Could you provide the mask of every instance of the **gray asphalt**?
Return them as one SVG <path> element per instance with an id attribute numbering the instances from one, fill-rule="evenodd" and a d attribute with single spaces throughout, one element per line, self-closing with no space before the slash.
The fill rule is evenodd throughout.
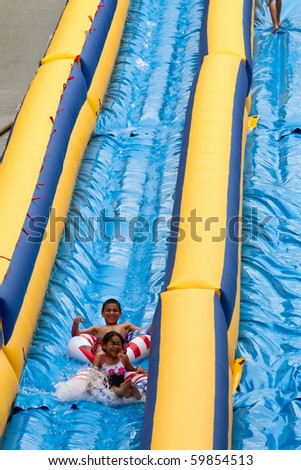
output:
<path id="1" fill-rule="evenodd" d="M 51 36 L 55 30 L 67 0 L 26 0 L 0 0 L 0 130 L 12 122 L 31 82 L 39 65 L 39 61 L 44 55 Z M 0 137 L 0 156 L 4 150 L 8 133 Z"/>

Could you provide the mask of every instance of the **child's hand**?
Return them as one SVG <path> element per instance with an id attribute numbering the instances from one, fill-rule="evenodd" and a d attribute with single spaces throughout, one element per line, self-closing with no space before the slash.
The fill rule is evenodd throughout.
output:
<path id="1" fill-rule="evenodd" d="M 137 373 L 142 374 L 147 374 L 147 372 L 142 366 L 138 366 L 136 370 Z"/>
<path id="2" fill-rule="evenodd" d="M 82 317 L 83 316 L 77 316 L 73 319 L 73 323 L 78 325 L 79 323 L 83 323 L 84 321 Z"/>

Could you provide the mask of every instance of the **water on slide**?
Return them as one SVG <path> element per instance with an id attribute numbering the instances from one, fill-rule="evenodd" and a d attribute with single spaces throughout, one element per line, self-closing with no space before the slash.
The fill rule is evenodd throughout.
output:
<path id="1" fill-rule="evenodd" d="M 67 357 L 67 348 L 73 317 L 80 314 L 84 319 L 83 327 L 102 323 L 100 312 L 103 301 L 111 296 L 120 300 L 123 308 L 122 320 L 144 327 L 151 323 L 163 282 L 168 250 L 168 225 L 171 216 L 186 108 L 193 79 L 198 66 L 199 36 L 202 18 L 203 1 L 163 0 L 132 0 L 130 7 L 119 55 L 102 111 L 80 169 L 63 237 L 61 241 L 45 299 L 21 380 L 21 389 L 14 406 L 12 415 L 2 440 L 2 448 L 14 450 L 79 449 L 139 449 L 145 403 L 139 402 L 110 406 L 101 396 L 89 401 L 80 399 L 79 390 L 73 390 L 76 399 L 66 402 L 60 401 L 56 395 L 56 384 L 66 381 L 82 367 L 80 363 Z"/>

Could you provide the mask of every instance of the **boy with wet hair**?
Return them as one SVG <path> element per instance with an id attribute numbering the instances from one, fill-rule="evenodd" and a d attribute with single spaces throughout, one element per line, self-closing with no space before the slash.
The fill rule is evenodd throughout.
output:
<path id="1" fill-rule="evenodd" d="M 81 330 L 79 328 L 79 324 L 84 322 L 82 316 L 76 316 L 73 321 L 71 332 L 72 336 L 77 336 L 81 334 L 89 334 L 95 336 L 100 343 L 105 334 L 111 331 L 115 331 L 121 335 L 125 340 L 129 332 L 138 330 L 142 330 L 142 328 L 136 326 L 129 322 L 126 322 L 118 324 L 119 319 L 122 313 L 120 304 L 116 299 L 112 299 L 112 298 L 105 301 L 102 307 L 101 314 L 105 321 L 106 325 L 102 326 L 92 326 L 88 328 Z"/>

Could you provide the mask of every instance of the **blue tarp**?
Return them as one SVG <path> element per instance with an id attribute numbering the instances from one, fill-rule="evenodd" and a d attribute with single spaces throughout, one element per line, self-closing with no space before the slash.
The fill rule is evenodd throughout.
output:
<path id="1" fill-rule="evenodd" d="M 247 357 L 239 392 L 234 396 L 234 424 L 233 447 L 237 449 L 301 449 L 301 311 L 301 167 L 301 114 L 300 110 L 301 94 L 300 82 L 301 70 L 301 3 L 297 0 L 284 1 L 282 11 L 282 26 L 276 34 L 271 33 L 272 25 L 268 9 L 256 2 L 256 15 L 254 49 L 254 69 L 252 89 L 252 115 L 260 115 L 257 128 L 248 134 L 244 174 L 242 267 L 241 316 L 238 355 Z"/>

